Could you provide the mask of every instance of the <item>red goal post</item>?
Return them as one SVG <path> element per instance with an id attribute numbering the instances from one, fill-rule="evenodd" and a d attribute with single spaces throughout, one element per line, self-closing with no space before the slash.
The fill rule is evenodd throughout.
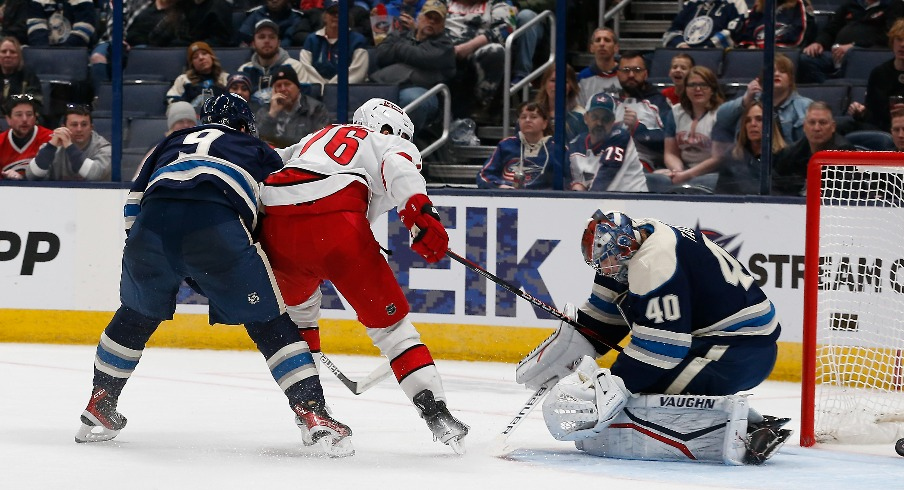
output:
<path id="1" fill-rule="evenodd" d="M 845 152 L 818 152 L 810 161 L 807 173 L 806 231 L 801 419 L 800 445 L 811 446 L 817 442 L 864 443 L 887 443 L 904 436 L 904 152 Z"/>

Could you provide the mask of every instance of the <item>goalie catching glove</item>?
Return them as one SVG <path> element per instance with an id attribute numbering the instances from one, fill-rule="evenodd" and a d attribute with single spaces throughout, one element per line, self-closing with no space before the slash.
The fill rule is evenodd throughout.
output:
<path id="1" fill-rule="evenodd" d="M 528 388 L 534 390 L 544 385 L 548 387 L 553 385 L 560 379 L 572 373 L 575 366 L 585 356 L 596 356 L 597 352 L 590 342 L 569 323 L 562 321 L 554 333 L 517 364 L 515 379 L 517 383 L 523 384 Z M 577 309 L 572 303 L 566 303 L 563 313 L 569 318 L 576 319 Z"/>
<path id="2" fill-rule="evenodd" d="M 577 441 L 595 436 L 606 428 L 624 408 L 632 394 L 626 389 L 620 377 L 611 374 L 608 369 L 598 369 L 594 360 L 588 356 L 583 358 L 574 373 L 564 377 L 553 387 L 543 404 L 544 419 L 550 432 L 555 439 L 563 441 Z"/>
<path id="3" fill-rule="evenodd" d="M 435 263 L 444 257 L 448 247 L 448 234 L 440 222 L 440 217 L 435 207 L 425 194 L 417 194 L 409 198 L 403 209 L 399 210 L 399 215 L 402 222 L 408 229 L 413 239 L 411 248 L 429 263 Z"/>

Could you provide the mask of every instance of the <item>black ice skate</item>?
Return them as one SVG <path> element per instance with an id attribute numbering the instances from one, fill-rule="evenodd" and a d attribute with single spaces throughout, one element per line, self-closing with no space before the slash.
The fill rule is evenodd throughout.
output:
<path id="1" fill-rule="evenodd" d="M 465 450 L 460 441 L 468 434 L 469 427 L 451 415 L 444 401 L 435 400 L 432 392 L 425 389 L 414 396 L 413 401 L 415 405 L 421 412 L 421 416 L 426 422 L 433 434 L 435 439 L 450 446 L 458 454 L 464 454 Z"/>
<path id="2" fill-rule="evenodd" d="M 124 416 L 116 411 L 117 398 L 109 394 L 104 388 L 94 387 L 91 397 L 87 406 L 80 418 L 82 424 L 75 436 L 76 443 L 108 441 L 116 437 L 122 428 L 126 426 L 127 420 Z"/>
<path id="3" fill-rule="evenodd" d="M 354 455 L 354 449 L 350 437 L 353 433 L 349 427 L 334 419 L 320 402 L 313 401 L 295 404 L 292 408 L 296 415 L 296 423 L 301 430 L 303 443 L 307 446 L 318 444 L 331 457 L 345 457 Z"/>
<path id="4" fill-rule="evenodd" d="M 745 464 L 760 465 L 774 455 L 778 450 L 792 434 L 791 430 L 778 428 L 789 420 L 780 423 L 781 419 L 771 418 L 780 422 L 777 427 L 762 423 L 752 424 L 748 429 L 748 437 L 745 443 L 747 450 L 745 457 Z"/>

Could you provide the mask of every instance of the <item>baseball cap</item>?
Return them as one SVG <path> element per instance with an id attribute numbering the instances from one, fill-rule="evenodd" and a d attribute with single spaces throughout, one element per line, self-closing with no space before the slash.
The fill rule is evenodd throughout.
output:
<path id="1" fill-rule="evenodd" d="M 237 83 L 243 84 L 249 92 L 252 92 L 251 83 L 250 79 L 245 75 L 241 73 L 237 73 L 228 77 L 226 85 L 227 89 L 233 85 Z"/>
<path id="2" fill-rule="evenodd" d="M 339 5 L 339 1 L 337 0 L 324 0 L 323 3 L 323 8 L 324 10 L 328 10 L 334 7 L 338 7 Z"/>
<path id="3" fill-rule="evenodd" d="M 297 74 L 294 69 L 288 66 L 281 66 L 276 72 L 272 79 L 272 84 L 274 84 L 280 80 L 288 80 L 292 82 L 296 85 L 300 85 L 300 83 Z"/>
<path id="4" fill-rule="evenodd" d="M 601 92 L 591 97 L 588 102 L 585 109 L 588 112 L 598 109 L 606 109 L 614 115 L 618 106 L 618 102 L 611 96 L 605 92 Z"/>
<path id="5" fill-rule="evenodd" d="M 439 14 L 445 18 L 447 14 L 447 7 L 442 1 L 438 0 L 427 0 L 422 7 L 420 12 L 423 14 L 430 12 L 435 12 Z"/>
<path id="6" fill-rule="evenodd" d="M 255 35 L 260 29 L 269 28 L 274 30 L 278 36 L 280 31 L 278 24 L 269 18 L 265 18 L 257 22 L 254 27 L 254 31 Z"/>

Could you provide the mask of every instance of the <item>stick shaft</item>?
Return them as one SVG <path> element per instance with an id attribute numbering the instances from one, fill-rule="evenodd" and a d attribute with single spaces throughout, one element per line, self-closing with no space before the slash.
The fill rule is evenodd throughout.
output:
<path id="1" fill-rule="evenodd" d="M 379 383 L 381 381 L 393 373 L 388 362 L 383 363 L 363 379 L 356 381 L 350 379 L 321 351 L 320 356 L 323 365 L 329 369 L 353 394 L 358 395 Z"/>
<path id="2" fill-rule="evenodd" d="M 587 336 L 591 337 L 618 352 L 622 352 L 622 348 L 608 340 L 603 338 L 590 329 L 570 318 L 563 313 L 539 299 L 507 282 L 486 270 L 475 263 L 459 255 L 451 250 L 447 250 L 446 255 L 470 269 L 489 279 L 517 296 L 530 302 L 550 314 L 554 317 L 571 325 Z"/>
<path id="3" fill-rule="evenodd" d="M 513 448 L 508 446 L 507 441 L 511 435 L 523 421 L 532 411 L 548 392 L 548 387 L 544 385 L 538 388 L 525 403 L 516 415 L 503 431 L 496 435 L 489 445 L 489 453 L 495 456 L 503 456 L 511 452 Z"/>

